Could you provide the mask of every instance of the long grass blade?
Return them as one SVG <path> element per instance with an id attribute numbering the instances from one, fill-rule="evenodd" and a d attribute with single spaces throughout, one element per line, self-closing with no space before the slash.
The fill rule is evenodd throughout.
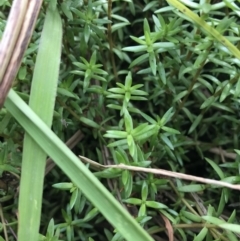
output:
<path id="1" fill-rule="evenodd" d="M 49 8 L 47 12 L 41 38 L 31 87 L 31 91 L 29 105 L 42 120 L 50 127 L 52 123 L 53 112 L 57 87 L 61 52 L 62 29 L 61 19 L 56 9 L 54 12 Z M 19 218 L 18 241 L 34 240 L 38 240 L 42 201 L 43 184 L 46 160 L 46 154 L 44 150 L 40 148 L 38 144 L 26 133 L 24 139 L 24 143 L 21 180 L 20 187 L 19 210 Z"/>

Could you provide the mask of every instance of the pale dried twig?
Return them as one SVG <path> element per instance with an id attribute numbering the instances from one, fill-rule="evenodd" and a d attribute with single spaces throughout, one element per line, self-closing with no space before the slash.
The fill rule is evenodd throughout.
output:
<path id="1" fill-rule="evenodd" d="M 29 2 L 29 0 L 14 0 L 11 9 L 6 26 L 5 31 L 4 31 L 0 45 L 0 67 L 1 65 L 0 72 L 0 84 L 7 68 L 9 62 L 13 52 L 21 29 L 27 9 Z"/>
<path id="2" fill-rule="evenodd" d="M 148 168 L 133 166 L 126 165 L 122 164 L 116 165 L 102 165 L 94 161 L 82 156 L 79 156 L 81 160 L 92 165 L 101 169 L 110 168 L 115 168 L 133 171 L 140 172 L 144 172 L 149 173 L 158 174 L 170 177 L 199 182 L 208 184 L 221 186 L 226 187 L 233 189 L 240 190 L 240 184 L 236 185 L 225 182 L 212 179 L 203 178 L 176 172 L 174 172 L 162 169 Z"/>

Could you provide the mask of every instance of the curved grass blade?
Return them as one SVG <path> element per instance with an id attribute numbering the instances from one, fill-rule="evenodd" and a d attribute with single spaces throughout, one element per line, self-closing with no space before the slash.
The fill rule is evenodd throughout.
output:
<path id="1" fill-rule="evenodd" d="M 240 52 L 237 47 L 236 47 L 220 33 L 214 28 L 209 25 L 202 19 L 196 14 L 180 2 L 181 1 L 175 0 L 167 0 L 168 3 L 176 8 L 188 17 L 196 24 L 200 26 L 205 32 L 211 36 L 212 36 L 226 47 L 232 54 L 233 55 L 240 60 Z"/>
<path id="2" fill-rule="evenodd" d="M 116 227 L 119 232 L 128 240 L 148 241 L 153 240 L 130 215 L 116 200 L 112 195 L 99 181 L 85 166 L 71 151 L 29 107 L 11 88 L 5 103 L 5 106 L 8 110 L 24 128 L 28 133 L 38 144 L 56 163 L 67 175 L 83 192 L 89 200 L 93 203 L 112 225 Z M 35 200 L 32 200 L 32 204 L 36 205 Z"/>
<path id="3" fill-rule="evenodd" d="M 29 107 L 15 92 L 11 89 L 6 100 L 5 105 L 8 111 L 12 114 L 28 133 L 39 145 L 56 163 L 78 187 L 82 190 L 85 195 L 99 210 L 106 218 L 122 235 L 126 240 L 151 241 L 153 240 L 130 215 L 116 200 L 112 195 L 99 181 L 85 166 L 71 151 Z M 35 206 L 35 199 L 31 201 Z"/>

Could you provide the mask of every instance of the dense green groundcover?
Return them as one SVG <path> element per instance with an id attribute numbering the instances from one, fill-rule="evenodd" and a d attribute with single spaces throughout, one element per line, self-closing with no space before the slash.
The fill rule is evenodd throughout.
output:
<path id="1" fill-rule="evenodd" d="M 227 0 L 223 1 L 213 0 L 192 1 L 188 0 L 151 1 L 153 0 L 103 1 L 64 0 L 56 2 L 63 28 L 62 51 L 52 129 L 60 139 L 66 142 L 70 139 L 70 148 L 74 153 L 88 158 L 103 165 L 118 164 L 162 169 L 225 181 L 234 184 L 240 182 L 239 134 L 240 128 L 240 49 L 240 24 L 239 20 L 240 10 L 239 1 Z M 204 184 L 136 171 L 113 169 L 105 169 L 87 164 L 87 166 L 120 203 L 155 240 L 209 240 L 240 240 L 239 214 L 239 191 L 212 185 Z M 79 187 L 48 159 L 45 177 L 41 217 L 40 240 L 71 240 L 106 240 L 117 241 L 124 240 L 122 233 L 115 229 L 85 196 Z M 20 180 L 24 130 L 4 107 L 0 112 L 0 168 L 2 175 L 0 184 L 1 196 L 0 214 L 2 231 L 0 240 L 16 240 L 18 214 L 18 188 Z M 32 38 L 13 86 L 13 89 L 28 103 L 38 48 L 48 6 L 56 1 L 44 1 Z M 0 1 L 0 38 L 3 33 L 12 1 Z M 48 63 L 48 55 L 44 61 Z"/>

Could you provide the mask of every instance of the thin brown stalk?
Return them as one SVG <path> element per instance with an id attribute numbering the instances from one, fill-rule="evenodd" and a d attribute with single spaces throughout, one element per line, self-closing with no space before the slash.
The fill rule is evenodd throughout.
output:
<path id="1" fill-rule="evenodd" d="M 117 74 L 115 61 L 113 49 L 113 44 L 112 31 L 111 27 L 112 23 L 108 23 L 108 39 L 110 51 L 109 53 L 109 57 L 110 57 L 113 70 L 115 79 L 116 82 L 117 80 Z M 112 21 L 110 20 L 112 20 L 111 14 L 112 16 L 112 0 L 108 0 L 108 20 Z"/>
<path id="2" fill-rule="evenodd" d="M 209 151 L 213 153 L 218 155 L 222 155 L 227 158 L 235 160 L 237 156 L 237 154 L 235 153 L 229 153 L 224 150 L 220 148 L 211 148 Z"/>
<path id="3" fill-rule="evenodd" d="M 80 130 L 78 130 L 65 144 L 71 149 L 72 149 L 81 141 L 84 136 Z M 46 175 L 50 172 L 55 165 L 55 162 L 50 158 L 48 158 L 46 163 L 45 174 Z"/>

